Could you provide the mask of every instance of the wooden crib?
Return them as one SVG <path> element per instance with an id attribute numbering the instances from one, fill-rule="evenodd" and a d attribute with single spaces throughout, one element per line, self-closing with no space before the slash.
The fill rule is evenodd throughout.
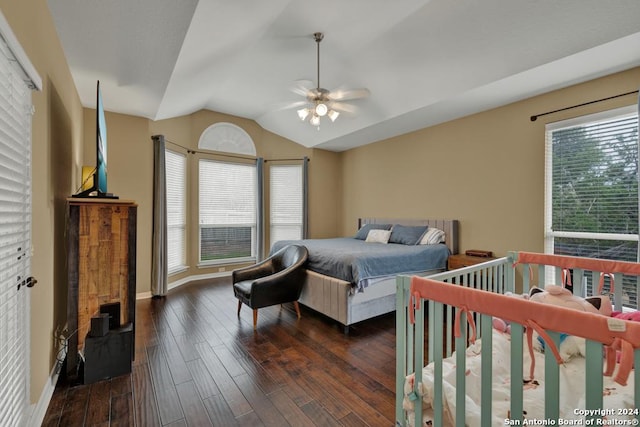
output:
<path id="1" fill-rule="evenodd" d="M 533 284 L 572 284 L 574 295 L 586 295 L 587 290 L 597 292 L 603 285 L 611 291 L 614 310 L 623 311 L 623 287 L 635 290 L 635 305 L 639 288 L 640 264 L 520 252 L 506 257 L 424 278 L 399 276 L 397 282 L 396 426 L 421 425 L 443 426 L 448 425 L 638 425 L 640 405 L 640 371 L 631 368 L 640 365 L 640 323 L 525 300 L 504 295 L 506 291 L 516 293 L 516 276 L 522 288 L 516 294 L 526 293 Z M 561 334 L 584 338 L 583 354 L 562 365 L 555 349 L 560 348 Z M 534 329 L 548 342 L 544 353 L 531 351 L 532 333 Z M 494 316 L 511 321 L 509 336 L 495 331 L 492 323 Z"/>

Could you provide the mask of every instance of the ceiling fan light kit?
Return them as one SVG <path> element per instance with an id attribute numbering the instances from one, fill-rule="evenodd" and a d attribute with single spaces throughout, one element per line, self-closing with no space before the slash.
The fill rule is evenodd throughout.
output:
<path id="1" fill-rule="evenodd" d="M 333 123 L 338 118 L 340 114 L 337 110 L 337 101 L 346 98 L 345 94 L 339 92 L 333 96 L 329 90 L 320 87 L 320 43 L 324 36 L 322 32 L 317 32 L 313 34 L 317 45 L 317 83 L 316 88 L 308 90 L 306 96 L 310 106 L 297 110 L 298 117 L 303 121 L 309 119 L 309 123 L 319 129 L 321 118 L 327 116 Z M 368 95 L 368 91 L 362 89 L 353 93 L 351 98 L 362 97 Z"/>
<path id="2" fill-rule="evenodd" d="M 297 113 L 300 119 L 303 121 L 307 118 L 309 114 L 309 110 L 306 108 L 304 108 L 299 110 L 298 109 Z"/>
<path id="3" fill-rule="evenodd" d="M 321 117 L 322 117 L 326 115 L 328 111 L 328 107 L 323 103 L 321 102 L 316 105 L 314 113 Z"/>

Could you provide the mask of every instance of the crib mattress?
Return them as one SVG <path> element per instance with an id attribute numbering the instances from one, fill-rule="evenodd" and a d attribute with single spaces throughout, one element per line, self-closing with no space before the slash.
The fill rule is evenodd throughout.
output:
<path id="1" fill-rule="evenodd" d="M 492 404 L 493 425 L 508 425 L 510 401 L 510 335 L 493 330 L 492 361 L 493 365 Z M 560 417 L 564 420 L 585 420 L 586 414 L 580 409 L 585 407 L 584 399 L 585 391 L 585 358 L 578 355 L 573 357 L 560 366 Z M 480 351 L 482 347 L 482 339 L 466 349 L 466 422 L 468 426 L 480 426 L 481 395 L 480 390 L 481 380 Z M 609 377 L 604 377 L 603 408 L 601 414 L 606 414 L 606 419 L 633 419 L 634 410 L 634 392 L 633 375 L 630 375 L 626 387 L 616 383 Z M 544 369 L 545 361 L 544 352 L 534 351 L 537 385 L 525 385 L 523 402 L 524 418 L 533 422 L 545 420 L 544 413 Z M 443 414 L 447 425 L 454 425 L 456 398 L 455 353 L 450 357 L 443 360 Z M 423 424 L 432 419 L 433 391 L 433 364 L 428 364 L 423 371 Z M 406 396 L 403 405 L 409 414 L 409 420 L 414 426 L 413 405 Z M 530 355 L 525 351 L 523 355 L 524 377 L 528 377 L 530 363 Z M 405 393 L 410 392 L 411 386 L 408 379 L 405 383 Z"/>

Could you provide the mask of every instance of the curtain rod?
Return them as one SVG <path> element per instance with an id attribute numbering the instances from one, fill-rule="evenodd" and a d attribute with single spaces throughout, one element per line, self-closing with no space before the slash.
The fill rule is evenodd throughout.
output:
<path id="1" fill-rule="evenodd" d="M 231 154 L 221 153 L 214 153 L 207 151 L 200 151 L 191 149 L 184 146 L 175 142 L 165 138 L 165 141 L 182 148 L 186 150 L 188 154 L 213 154 L 228 157 L 246 160 L 254 160 L 250 157 L 245 157 Z M 265 159 L 265 162 L 274 161 L 301 161 L 305 160 L 310 161 L 310 159 L 306 158 L 291 158 L 289 159 Z"/>
<path id="2" fill-rule="evenodd" d="M 303 157 L 305 158 L 294 158 L 276 159 L 265 159 L 265 162 L 284 161 L 309 161 L 311 160 L 307 157 Z"/>
<path id="3" fill-rule="evenodd" d="M 537 120 L 537 118 L 543 116 L 551 114 L 558 112 L 567 110 L 592 104 L 613 99 L 634 94 L 636 94 L 640 91 L 637 90 L 633 91 L 608 97 L 592 101 L 563 108 L 531 116 L 530 119 L 532 122 Z"/>

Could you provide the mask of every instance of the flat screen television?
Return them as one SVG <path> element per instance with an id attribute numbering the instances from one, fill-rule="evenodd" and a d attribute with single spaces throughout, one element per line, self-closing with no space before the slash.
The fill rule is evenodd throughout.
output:
<path id="1" fill-rule="evenodd" d="M 100 82 L 98 80 L 96 92 L 96 165 L 91 175 L 93 182 L 91 186 L 83 191 L 73 196 L 75 197 L 119 198 L 111 193 L 107 193 L 107 131 L 105 115 L 100 86 Z"/>

